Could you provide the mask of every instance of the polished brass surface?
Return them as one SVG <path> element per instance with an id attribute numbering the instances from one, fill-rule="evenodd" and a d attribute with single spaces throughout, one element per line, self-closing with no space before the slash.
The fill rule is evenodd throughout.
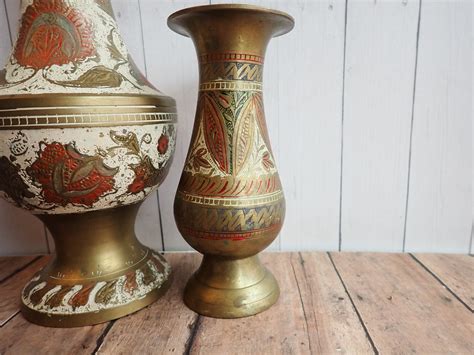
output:
<path id="1" fill-rule="evenodd" d="M 239 318 L 257 314 L 267 309 L 277 301 L 280 291 L 277 282 L 274 277 L 260 262 L 257 255 L 241 259 L 232 259 L 211 255 L 205 255 L 199 269 L 191 278 L 187 284 L 184 294 L 184 301 L 187 306 L 205 316 L 221 318 Z"/>
<path id="2" fill-rule="evenodd" d="M 162 108 L 169 107 L 175 110 L 176 103 L 173 98 L 166 96 L 119 94 L 114 95 L 110 94 L 93 95 L 91 94 L 75 94 L 74 95 L 68 94 L 47 94 L 25 95 L 0 95 L 0 110 L 9 109 L 25 109 L 33 107 L 38 108 L 63 107 L 74 109 L 86 110 L 90 107 L 98 106 L 100 107 L 109 106 L 113 106 L 119 109 L 125 106 L 146 106 Z"/>
<path id="3" fill-rule="evenodd" d="M 132 275 L 138 270 L 142 270 L 146 264 L 152 257 L 152 251 L 137 240 L 134 230 L 134 221 L 140 204 L 136 204 L 117 208 L 77 214 L 55 215 L 37 215 L 46 224 L 54 239 L 56 247 L 56 257 L 39 274 L 39 279 L 34 284 L 46 283 L 45 289 L 53 289 L 57 286 L 61 286 L 63 290 L 69 290 L 78 285 L 96 285 L 104 282 L 102 289 L 110 293 L 109 298 L 114 297 L 113 288 L 119 279 L 125 275 Z M 26 318 L 32 322 L 46 326 L 59 327 L 72 327 L 95 324 L 115 319 L 138 310 L 155 301 L 165 292 L 171 282 L 169 278 L 151 290 L 147 294 L 128 303 L 105 309 L 100 311 L 75 313 L 71 312 L 41 312 L 32 309 L 23 301 L 22 311 Z M 67 298 L 63 291 L 61 303 L 67 302 Z M 27 285 L 25 289 L 31 291 L 32 287 Z M 166 265 L 165 259 L 157 255 L 161 260 Z M 92 294 L 85 294 L 90 299 Z"/>
<path id="4" fill-rule="evenodd" d="M 279 295 L 279 287 L 273 275 L 261 265 L 256 254 L 268 246 L 276 237 L 281 229 L 285 213 L 285 202 L 266 127 L 263 107 L 262 84 L 264 55 L 270 38 L 289 32 L 294 26 L 293 18 L 285 13 L 249 5 L 211 5 L 185 9 L 172 14 L 168 19 L 169 27 L 180 34 L 191 37 L 195 45 L 199 61 L 200 83 L 197 110 L 192 139 L 174 203 L 174 213 L 179 231 L 189 244 L 204 255 L 201 266 L 188 282 L 184 294 L 184 302 L 194 311 L 207 316 L 223 318 L 233 318 L 249 316 L 265 310 L 275 303 Z"/>

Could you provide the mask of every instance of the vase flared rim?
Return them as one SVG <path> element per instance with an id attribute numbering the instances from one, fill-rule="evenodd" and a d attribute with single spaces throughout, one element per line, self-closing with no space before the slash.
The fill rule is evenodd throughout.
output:
<path id="1" fill-rule="evenodd" d="M 246 4 L 216 4 L 214 5 L 205 5 L 190 7 L 180 10 L 170 15 L 167 22 L 169 27 L 174 31 L 182 35 L 189 37 L 189 35 L 182 26 L 181 19 L 188 16 L 202 14 L 210 14 L 215 11 L 238 12 L 245 12 L 270 16 L 274 18 L 278 17 L 283 20 L 279 30 L 275 32 L 274 38 L 285 34 L 289 32 L 293 29 L 295 22 L 293 17 L 284 11 L 276 10 L 259 6 Z"/>

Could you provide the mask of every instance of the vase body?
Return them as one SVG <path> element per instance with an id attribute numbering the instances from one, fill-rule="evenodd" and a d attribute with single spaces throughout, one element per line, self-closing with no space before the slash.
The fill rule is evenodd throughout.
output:
<path id="1" fill-rule="evenodd" d="M 171 15 L 168 21 L 170 28 L 193 39 L 199 59 L 200 81 L 197 111 L 190 146 L 174 203 L 174 214 L 179 231 L 190 245 L 205 255 L 199 269 L 188 282 L 184 296 L 185 303 L 200 314 L 222 318 L 231 318 L 248 316 L 267 309 L 279 298 L 278 284 L 272 274 L 260 264 L 257 254 L 274 240 L 282 227 L 285 211 L 285 201 L 268 135 L 264 113 L 262 91 L 263 60 L 267 44 L 272 37 L 288 32 L 293 26 L 293 19 L 284 13 L 245 5 L 213 5 L 185 9 Z"/>
<path id="2" fill-rule="evenodd" d="M 26 318 L 42 325 L 64 327 L 80 326 L 104 322 L 133 312 L 156 300 L 169 284 L 170 268 L 165 259 L 139 243 L 134 232 L 135 217 L 140 204 L 164 179 L 171 163 L 176 137 L 176 110 L 174 100 L 158 91 L 140 74 L 129 55 L 118 30 L 109 0 L 29 0 L 21 2 L 21 17 L 19 35 L 11 56 L 0 76 L 0 190 L 4 198 L 36 215 L 47 225 L 55 241 L 56 253 L 54 260 L 28 283 L 22 293 L 22 310 Z"/>

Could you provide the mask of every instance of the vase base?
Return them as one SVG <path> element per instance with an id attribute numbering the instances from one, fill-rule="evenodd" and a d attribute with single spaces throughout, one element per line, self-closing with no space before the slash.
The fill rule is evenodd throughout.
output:
<path id="1" fill-rule="evenodd" d="M 243 259 L 227 259 L 219 257 L 205 256 L 199 270 L 189 279 L 184 292 L 184 302 L 189 308 L 202 315 L 217 318 L 240 318 L 254 315 L 264 311 L 272 306 L 278 299 L 280 293 L 278 284 L 272 273 L 262 265 L 256 256 Z"/>
<path id="2" fill-rule="evenodd" d="M 165 293 L 171 284 L 171 269 L 165 258 L 147 248 L 146 255 L 139 263 L 121 271 L 105 277 L 101 277 L 96 280 L 61 280 L 51 275 L 49 265 L 36 275 L 25 287 L 22 293 L 22 299 L 21 312 L 28 321 L 44 326 L 65 328 L 92 325 L 109 321 L 122 317 L 142 309 L 155 301 Z"/>

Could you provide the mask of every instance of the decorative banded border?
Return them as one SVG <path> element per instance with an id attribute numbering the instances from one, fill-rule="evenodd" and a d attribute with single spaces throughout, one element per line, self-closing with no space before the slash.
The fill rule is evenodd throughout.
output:
<path id="1" fill-rule="evenodd" d="M 237 81 L 258 82 L 262 82 L 263 78 L 263 66 L 259 64 L 253 63 L 233 61 L 222 62 L 200 63 L 200 82 L 206 82 L 222 80 L 225 81 Z"/>
<path id="2" fill-rule="evenodd" d="M 74 284 L 74 280 L 68 280 L 63 284 L 52 282 L 41 273 L 37 274 L 25 287 L 22 292 L 22 303 L 28 308 L 37 312 L 54 316 L 63 315 L 74 315 L 91 313 L 123 306 L 142 299 L 155 289 L 159 289 L 168 279 L 171 272 L 171 267 L 159 254 L 152 253 L 146 256 L 147 260 L 137 269 L 130 268 L 126 274 L 105 281 L 81 280 L 82 284 Z"/>
<path id="3" fill-rule="evenodd" d="M 252 82 L 226 81 L 216 81 L 214 82 L 208 82 L 200 84 L 199 91 L 212 91 L 217 90 L 238 91 L 262 91 L 262 83 Z"/>
<path id="4" fill-rule="evenodd" d="M 195 230 L 187 227 L 180 227 L 179 229 L 182 234 L 188 237 L 192 237 L 201 239 L 212 240 L 223 240 L 240 241 L 244 241 L 250 239 L 256 239 L 262 237 L 268 237 L 268 233 L 273 233 L 277 234 L 283 225 L 281 224 L 274 224 L 267 228 L 264 228 L 247 232 L 211 232 Z"/>
<path id="5" fill-rule="evenodd" d="M 241 61 L 257 63 L 262 65 L 265 58 L 260 56 L 251 54 L 239 53 L 210 53 L 199 56 L 199 62 L 204 63 L 218 61 Z"/>
<path id="6" fill-rule="evenodd" d="M 22 116 L 0 117 L 0 129 L 21 127 L 26 128 L 31 128 L 41 126 L 69 126 L 84 125 L 91 126 L 98 125 L 98 126 L 106 124 L 111 125 L 128 123 L 126 124 L 153 123 L 176 123 L 177 113 L 123 113 L 125 114 L 115 113 L 106 114 L 100 113 L 95 114 L 89 113 L 87 114 L 42 115 L 34 116 Z"/>
<path id="7" fill-rule="evenodd" d="M 283 193 L 281 190 L 274 193 L 258 197 L 248 197 L 228 198 L 224 198 L 206 197 L 189 194 L 179 191 L 177 193 L 178 197 L 183 201 L 198 204 L 210 206 L 229 207 L 252 207 L 260 205 L 264 205 L 278 201 L 284 198 Z"/>

